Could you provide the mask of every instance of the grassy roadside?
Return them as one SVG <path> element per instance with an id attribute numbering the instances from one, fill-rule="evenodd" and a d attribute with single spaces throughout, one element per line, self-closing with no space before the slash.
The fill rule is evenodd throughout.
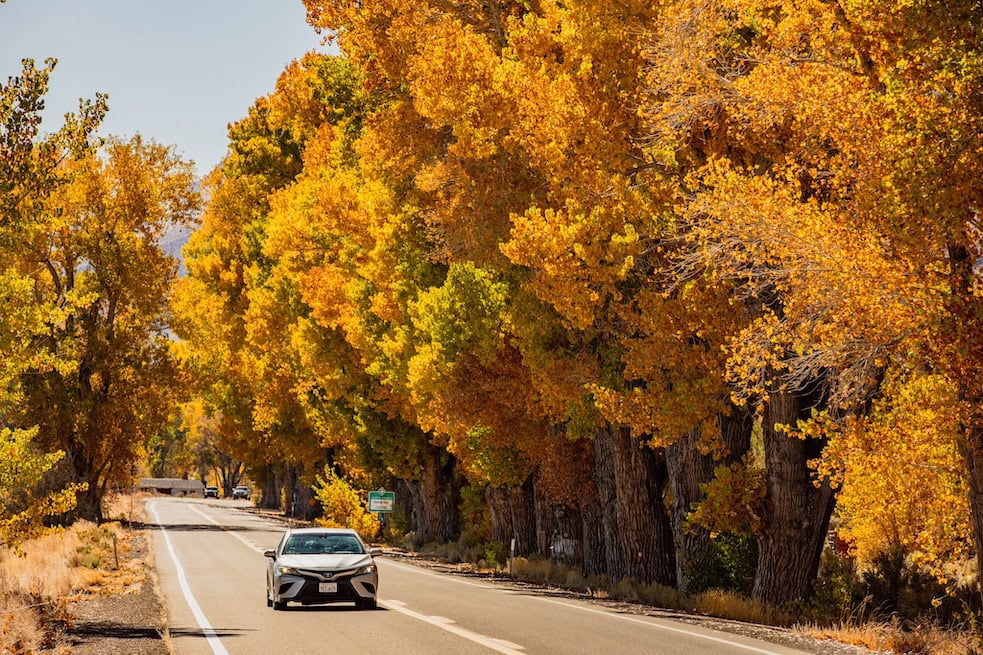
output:
<path id="1" fill-rule="evenodd" d="M 75 621 L 73 604 L 92 598 L 130 595 L 140 590 L 146 579 L 145 556 L 131 557 L 138 535 L 117 521 L 97 525 L 81 520 L 72 526 L 24 543 L 17 550 L 0 548 L 0 655 L 29 655 L 44 653 L 67 655 L 73 652 L 68 634 Z M 112 507 L 106 516 L 123 516 Z"/>

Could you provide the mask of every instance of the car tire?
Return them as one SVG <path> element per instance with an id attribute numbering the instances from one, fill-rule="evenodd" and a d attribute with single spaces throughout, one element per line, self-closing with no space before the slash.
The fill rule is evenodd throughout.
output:
<path id="1" fill-rule="evenodd" d="M 359 599 L 356 603 L 357 608 L 364 610 L 373 610 L 377 609 L 377 601 L 374 597 L 370 599 Z"/>
<path id="2" fill-rule="evenodd" d="M 278 601 L 272 601 L 272 606 L 275 611 L 284 611 L 287 607 L 287 603 Z"/>

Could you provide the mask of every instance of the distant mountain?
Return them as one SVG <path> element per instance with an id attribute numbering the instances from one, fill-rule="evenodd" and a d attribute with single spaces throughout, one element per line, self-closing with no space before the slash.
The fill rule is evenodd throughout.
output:
<path id="1" fill-rule="evenodd" d="M 168 254 L 176 258 L 180 262 L 179 271 L 179 276 L 185 276 L 187 272 L 185 267 L 181 250 L 188 240 L 193 229 L 189 227 L 174 226 L 165 235 L 161 241 L 161 248 Z"/>

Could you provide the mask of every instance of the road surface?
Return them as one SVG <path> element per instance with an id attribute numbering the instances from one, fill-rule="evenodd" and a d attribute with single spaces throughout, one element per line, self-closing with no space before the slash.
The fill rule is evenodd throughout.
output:
<path id="1" fill-rule="evenodd" d="M 382 556 L 376 559 L 379 570 L 379 610 L 363 612 L 347 605 L 299 606 L 278 612 L 266 607 L 264 550 L 275 548 L 284 527 L 243 510 L 248 505 L 242 501 L 187 499 L 161 499 L 148 502 L 150 517 L 159 526 L 154 535 L 155 560 L 168 611 L 172 645 L 176 655 L 294 655 L 336 653 L 359 655 L 487 655 L 494 652 L 509 655 L 654 655 L 714 654 L 737 655 L 793 655 L 802 651 L 669 620 L 622 613 L 588 602 L 518 591 L 492 583 L 441 574 Z"/>

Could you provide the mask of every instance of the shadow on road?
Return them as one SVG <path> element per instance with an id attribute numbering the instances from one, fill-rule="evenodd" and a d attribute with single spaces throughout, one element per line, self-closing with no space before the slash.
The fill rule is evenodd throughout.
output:
<path id="1" fill-rule="evenodd" d="M 82 623 L 74 626 L 68 630 L 67 634 L 71 636 L 122 639 L 161 639 L 162 635 L 159 629 L 152 627 L 143 627 L 127 625 L 111 622 L 95 621 Z"/>
<path id="2" fill-rule="evenodd" d="M 198 637 L 202 638 L 217 637 L 221 638 L 241 636 L 249 632 L 256 632 L 256 630 L 214 628 L 207 632 L 199 628 L 189 628 L 174 627 L 169 630 L 171 638 L 180 637 Z"/>
<path id="3" fill-rule="evenodd" d="M 246 532 L 262 532 L 269 533 L 272 529 L 247 526 L 233 525 L 195 524 L 165 524 L 133 522 L 133 529 L 147 529 L 151 530 L 162 528 L 170 532 L 219 532 L 223 531 Z"/>
<path id="4" fill-rule="evenodd" d="M 322 605 L 305 605 L 289 606 L 280 611 L 293 612 L 354 612 L 361 613 L 366 612 L 389 611 L 381 606 L 373 610 L 360 608 L 354 605 L 340 605 L 324 604 Z"/>

